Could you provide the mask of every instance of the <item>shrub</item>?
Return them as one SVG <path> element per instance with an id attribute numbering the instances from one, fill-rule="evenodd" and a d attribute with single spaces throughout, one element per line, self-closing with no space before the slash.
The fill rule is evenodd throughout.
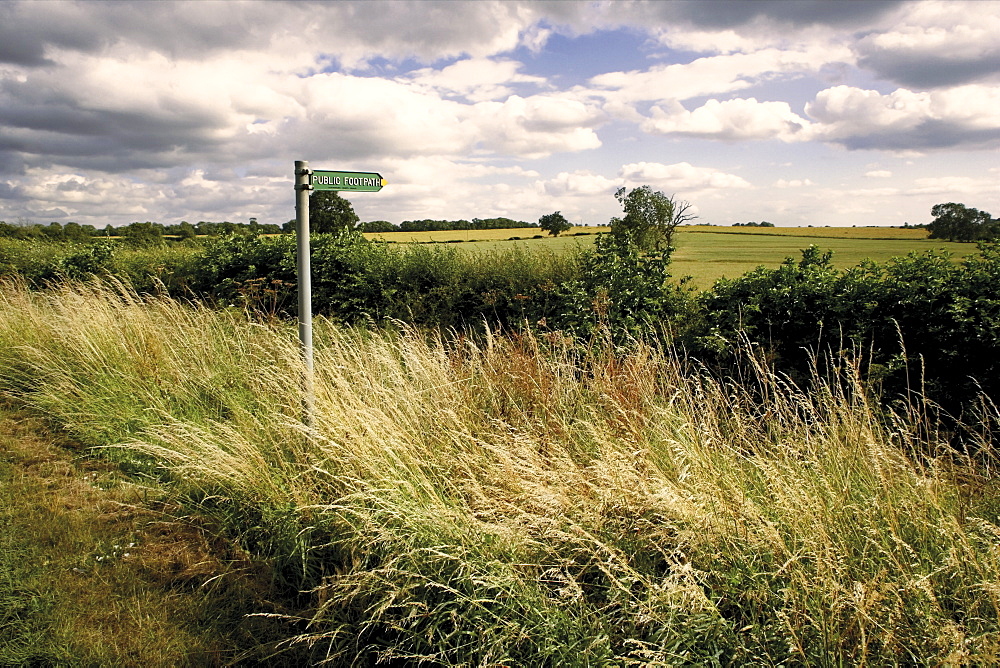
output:
<path id="1" fill-rule="evenodd" d="M 0 238 L 0 277 L 22 277 L 30 287 L 40 287 L 60 276 L 60 266 L 62 258 L 66 253 L 66 244 L 50 243 L 39 240 L 25 240 L 9 238 Z"/>
<path id="2" fill-rule="evenodd" d="M 608 333 L 618 342 L 667 334 L 681 322 L 693 317 L 694 305 L 690 292 L 683 287 L 683 283 L 671 281 L 669 250 L 661 252 L 643 252 L 626 236 L 601 235 L 596 241 L 594 249 L 581 255 L 579 277 L 560 283 L 554 291 L 555 312 L 545 314 L 546 324 L 553 329 L 561 329 L 579 337 L 589 338 L 599 332 Z"/>
<path id="3" fill-rule="evenodd" d="M 294 294 L 295 282 L 295 237 L 288 235 L 270 237 L 230 234 L 207 241 L 203 250 L 194 260 L 191 287 L 196 293 L 217 303 L 244 306 L 254 310 L 262 306 L 259 299 L 264 288 L 276 290 L 278 294 L 268 302 L 286 304 L 288 309 L 294 309 L 296 299 Z"/>
<path id="4" fill-rule="evenodd" d="M 112 242 L 105 240 L 100 240 L 81 247 L 71 252 L 62 258 L 61 266 L 67 277 L 73 280 L 83 280 L 111 273 L 115 252 L 115 246 Z"/>
<path id="5" fill-rule="evenodd" d="M 725 365 L 728 353 L 742 337 L 762 345 L 775 367 L 800 381 L 808 376 L 814 363 L 847 350 L 866 362 L 867 377 L 890 399 L 919 392 L 957 417 L 974 406 L 981 390 L 994 397 L 1000 389 L 1000 300 L 996 288 L 1000 279 L 1000 249 L 995 245 L 981 246 L 980 253 L 956 264 L 945 254 L 930 253 L 897 258 L 883 266 L 868 263 L 842 272 L 832 267 L 829 253 L 823 254 L 814 246 L 804 250 L 800 262 L 789 259 L 777 269 L 759 268 L 737 279 L 722 280 L 701 296 L 708 330 L 688 343 L 697 354 Z"/>

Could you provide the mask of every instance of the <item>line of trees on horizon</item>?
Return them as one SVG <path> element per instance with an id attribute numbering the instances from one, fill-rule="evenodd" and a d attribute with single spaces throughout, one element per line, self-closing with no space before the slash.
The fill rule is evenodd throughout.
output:
<path id="1" fill-rule="evenodd" d="M 259 223 L 256 218 L 251 218 L 248 223 L 218 222 L 201 221 L 195 224 L 185 221 L 171 225 L 165 225 L 149 221 L 133 223 L 117 227 L 110 225 L 100 228 L 87 224 L 52 222 L 46 225 L 24 221 L 14 223 L 0 222 L 0 237 L 30 240 L 34 239 L 53 241 L 85 241 L 97 238 L 116 237 L 139 240 L 162 239 L 167 236 L 182 240 L 199 236 L 219 236 L 234 233 L 269 234 L 279 234 L 283 231 L 280 225 Z"/>
<path id="2" fill-rule="evenodd" d="M 14 223 L 0 222 L 0 238 L 31 240 L 82 242 L 103 237 L 118 237 L 135 246 L 146 246 L 161 243 L 167 238 L 181 241 L 198 237 L 213 237 L 231 234 L 289 234 L 295 231 L 296 222 L 293 218 L 282 225 L 261 223 L 253 217 L 246 223 L 200 221 L 196 224 L 184 220 L 170 226 L 148 221 L 116 227 L 109 224 L 102 228 L 74 222 L 41 224 L 22 219 Z M 385 220 L 362 222 L 350 202 L 335 191 L 320 191 L 312 194 L 310 208 L 310 230 L 314 233 L 328 233 L 349 230 L 371 233 L 540 228 L 555 236 L 573 226 L 558 212 L 542 216 L 538 222 L 527 222 L 501 217 L 450 220 L 436 219 L 406 220 L 397 225 Z M 928 224 L 913 225 L 906 223 L 903 227 L 923 227 L 928 229 L 930 238 L 961 242 L 989 241 L 1000 238 L 1000 219 L 993 218 L 991 214 L 959 203 L 940 203 L 931 208 L 933 220 Z M 663 207 L 683 206 L 685 215 L 670 227 L 671 234 L 676 226 L 690 222 L 695 217 L 686 215 L 689 204 L 664 197 Z M 644 196 L 645 208 L 652 206 L 652 194 L 647 187 L 632 190 L 628 197 Z M 732 223 L 737 227 L 774 227 L 773 222 Z M 622 188 L 615 197 L 626 197 Z"/>
<path id="3" fill-rule="evenodd" d="M 195 224 L 184 221 L 170 226 L 148 221 L 134 223 L 117 227 L 110 225 L 100 228 L 91 225 L 72 222 L 42 224 L 22 221 L 10 224 L 0 219 L 0 238 L 62 242 L 84 242 L 95 239 L 113 237 L 135 242 L 140 246 L 159 242 L 169 238 L 176 240 L 222 236 L 229 234 L 289 234 L 295 231 L 295 219 L 282 225 L 261 223 L 252 218 L 249 223 L 219 222 L 201 221 Z M 431 219 L 404 221 L 398 225 L 382 220 L 361 223 L 355 215 L 352 220 L 349 215 L 342 225 L 339 221 L 327 226 L 311 215 L 311 230 L 319 234 L 343 227 L 369 233 L 400 232 L 538 228 L 537 224 L 502 217 L 466 220 L 441 220 Z"/>

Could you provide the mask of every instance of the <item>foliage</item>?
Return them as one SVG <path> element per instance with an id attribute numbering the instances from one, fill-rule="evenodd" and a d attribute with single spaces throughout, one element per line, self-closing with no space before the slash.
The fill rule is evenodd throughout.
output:
<path id="1" fill-rule="evenodd" d="M 100 237 L 108 238 L 122 236 L 127 236 L 139 241 L 140 246 L 159 245 L 158 237 L 174 237 L 180 240 L 191 239 L 199 235 L 206 236 L 216 236 L 233 233 L 252 233 L 277 234 L 281 232 L 281 227 L 273 224 L 259 224 L 253 217 L 248 224 L 232 223 L 228 221 L 219 223 L 202 221 L 195 225 L 183 220 L 175 225 L 163 225 L 155 222 L 135 223 L 118 229 L 109 224 L 98 230 L 92 225 L 81 225 L 71 221 L 64 225 L 54 222 L 44 225 L 27 222 L 23 224 L 11 224 L 0 221 L 0 238 L 28 239 L 35 240 L 81 242 Z"/>
<path id="2" fill-rule="evenodd" d="M 868 376 L 889 399 L 921 392 L 957 417 L 973 408 L 981 390 L 994 397 L 1000 392 L 1000 300 L 996 288 L 1000 279 L 1000 247 L 982 246 L 978 255 L 967 257 L 960 265 L 941 253 L 912 254 L 880 266 L 870 262 L 842 272 L 832 267 L 830 255 L 813 246 L 805 250 L 799 263 L 789 258 L 779 269 L 760 268 L 737 279 L 720 281 L 701 297 L 709 330 L 690 346 L 704 357 L 721 361 L 742 337 L 763 345 L 775 367 L 799 380 L 807 377 L 815 360 L 846 351 L 866 360 Z"/>
<path id="3" fill-rule="evenodd" d="M 516 248 L 488 253 L 462 254 L 454 248 L 422 245 L 398 246 L 364 241 L 356 237 L 330 237 L 314 239 L 313 254 L 315 308 L 343 323 L 400 321 L 437 328 L 481 329 L 486 324 L 493 327 L 518 328 L 525 318 L 539 319 L 550 306 L 551 287 L 575 274 L 575 257 L 533 253 Z"/>
<path id="4" fill-rule="evenodd" d="M 974 241 L 994 239 L 1000 236 L 1000 221 L 994 220 L 989 213 L 968 207 L 963 204 L 948 203 L 934 205 L 930 211 L 934 219 L 928 226 L 931 238 L 946 239 L 950 241 Z"/>
<path id="5" fill-rule="evenodd" d="M 314 309 L 344 323 L 400 321 L 437 328 L 481 329 L 484 325 L 509 330 L 536 327 L 586 338 L 606 329 L 619 341 L 668 328 L 693 305 L 685 291 L 670 281 L 667 255 L 642 253 L 634 246 L 609 236 L 599 239 L 593 252 L 555 256 L 514 249 L 491 253 L 463 254 L 452 248 L 421 245 L 399 247 L 365 241 L 356 235 L 318 236 L 313 241 Z"/>
<path id="6" fill-rule="evenodd" d="M 543 215 L 539 218 L 538 225 L 540 229 L 547 231 L 553 236 L 557 236 L 561 233 L 567 231 L 574 226 L 562 215 L 560 210 L 552 213 Z"/>
<path id="7" fill-rule="evenodd" d="M 379 233 L 394 232 L 400 230 L 397 226 L 388 221 L 380 220 L 378 221 L 371 221 L 362 223 L 358 226 L 360 231 L 366 233 Z"/>
<path id="8" fill-rule="evenodd" d="M 627 194 L 624 186 L 615 192 L 615 196 L 624 209 L 624 217 L 611 220 L 612 234 L 623 241 L 628 240 L 642 250 L 667 253 L 672 251 L 673 237 L 676 227 L 696 218 L 690 211 L 691 206 L 688 202 L 675 200 L 673 196 L 668 197 L 661 192 L 653 190 L 647 185 L 632 189 Z"/>
<path id="9" fill-rule="evenodd" d="M 499 252 L 468 254 L 437 246 L 399 246 L 367 241 L 354 231 L 337 234 L 317 234 L 311 238 L 314 311 L 346 324 L 367 323 L 383 324 L 394 319 L 426 326 L 481 328 L 487 321 L 493 326 L 518 328 L 525 317 L 544 318 L 553 286 L 574 276 L 576 256 L 536 254 L 517 248 Z M 296 268 L 294 239 L 287 237 L 228 236 L 206 243 L 204 252 L 197 258 L 192 288 L 219 303 L 244 306 L 253 312 L 294 316 Z"/>
<path id="10" fill-rule="evenodd" d="M 31 239 L 53 241 L 69 241 L 78 242 L 97 235 L 98 231 L 92 225 L 80 225 L 72 221 L 63 226 L 54 222 L 46 226 L 32 223 L 24 224 L 10 224 L 0 221 L 0 238 Z"/>
<path id="11" fill-rule="evenodd" d="M 227 221 L 219 222 L 200 221 L 194 225 L 197 235 L 213 237 L 234 234 L 278 234 L 284 230 L 276 224 L 258 224 L 255 218 L 251 218 L 248 224 L 235 223 Z M 178 226 L 166 226 L 165 233 L 174 234 L 180 236 L 184 234 L 184 220 Z"/>
<path id="12" fill-rule="evenodd" d="M 397 230 L 410 232 L 431 231 L 464 230 L 506 229 L 527 228 L 537 228 L 537 224 L 518 221 L 503 217 L 482 219 L 476 218 L 470 220 L 438 220 L 430 219 L 402 221 Z"/>
<path id="13" fill-rule="evenodd" d="M 51 243 L 0 238 L 0 277 L 21 278 L 31 287 L 40 288 L 67 278 L 74 280 L 108 279 L 120 281 L 144 293 L 158 293 L 165 290 L 170 294 L 187 294 L 195 280 L 196 269 L 192 260 L 200 251 L 199 247 L 186 245 L 158 246 L 147 248 L 129 248 L 115 240 L 98 239 L 87 243 Z"/>
<path id="14" fill-rule="evenodd" d="M 65 256 L 61 261 L 61 268 L 65 271 L 66 277 L 72 280 L 85 280 L 90 278 L 107 276 L 112 273 L 116 248 L 114 244 L 106 240 L 102 240 L 91 244 L 84 245 Z"/>
<path id="15" fill-rule="evenodd" d="M 0 238 L 0 278 L 22 277 L 30 286 L 41 287 L 58 277 L 60 265 L 69 247 L 65 244 L 43 243 L 11 238 Z"/>
<path id="16" fill-rule="evenodd" d="M 555 297 L 559 311 L 548 317 L 545 324 L 551 329 L 560 330 L 579 337 L 589 338 L 599 333 L 608 334 L 620 344 L 630 339 L 667 335 L 678 322 L 691 315 L 694 305 L 689 293 L 681 284 L 671 281 L 669 253 L 643 253 L 629 236 L 601 235 L 596 241 L 593 251 L 582 255 L 580 277 L 557 286 Z"/>
<path id="17" fill-rule="evenodd" d="M 296 284 L 295 265 L 295 239 L 291 236 L 265 237 L 253 235 L 228 235 L 208 241 L 201 253 L 195 257 L 191 289 L 197 294 L 221 304 L 243 306 L 254 312 L 265 312 L 272 315 L 284 312 L 284 308 L 294 308 L 296 301 L 294 290 Z"/>
<path id="18" fill-rule="evenodd" d="M 180 240 L 193 239 L 197 237 L 197 231 L 193 224 L 186 221 L 182 221 L 178 225 L 176 231 L 177 236 Z"/>
<path id="19" fill-rule="evenodd" d="M 332 233 L 338 233 L 354 230 L 360 220 L 349 201 L 335 191 L 315 191 L 310 194 L 309 201 L 309 220 L 310 232 L 315 234 Z"/>
<path id="20" fill-rule="evenodd" d="M 163 231 L 162 226 L 148 222 L 142 223 L 134 222 L 120 230 L 120 234 L 127 245 L 134 248 L 147 248 L 159 246 L 163 244 Z"/>

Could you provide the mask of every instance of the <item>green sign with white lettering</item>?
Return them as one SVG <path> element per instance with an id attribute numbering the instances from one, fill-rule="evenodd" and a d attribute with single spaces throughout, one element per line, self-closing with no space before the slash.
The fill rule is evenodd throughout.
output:
<path id="1" fill-rule="evenodd" d="M 362 192 L 378 192 L 387 182 L 377 173 L 313 170 L 309 180 L 313 190 L 324 190 Z"/>

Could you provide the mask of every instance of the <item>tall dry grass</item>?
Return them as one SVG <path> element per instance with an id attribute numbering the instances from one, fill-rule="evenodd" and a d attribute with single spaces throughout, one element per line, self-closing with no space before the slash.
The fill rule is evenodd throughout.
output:
<path id="1" fill-rule="evenodd" d="M 800 389 L 758 365 L 756 376 L 739 383 L 716 380 L 670 352 L 636 343 L 626 352 L 598 342 L 584 350 L 557 336 L 541 339 L 354 330 L 317 325 L 316 413 L 310 427 L 302 424 L 302 374 L 292 327 L 257 324 L 240 313 L 212 311 L 162 299 L 138 299 L 122 290 L 75 286 L 40 294 L 7 283 L 0 291 L 0 391 L 42 412 L 69 433 L 166 485 L 193 510 L 221 519 L 229 536 L 274 568 L 276 584 L 308 590 L 313 609 L 287 644 L 311 645 L 316 661 L 409 660 L 441 665 L 770 664 L 981 664 L 996 661 L 1000 642 L 1000 512 L 989 432 L 972 458 L 928 440 L 926 426 L 909 416 L 892 417 L 869 405 L 851 364 L 844 359 L 839 375 Z"/>

